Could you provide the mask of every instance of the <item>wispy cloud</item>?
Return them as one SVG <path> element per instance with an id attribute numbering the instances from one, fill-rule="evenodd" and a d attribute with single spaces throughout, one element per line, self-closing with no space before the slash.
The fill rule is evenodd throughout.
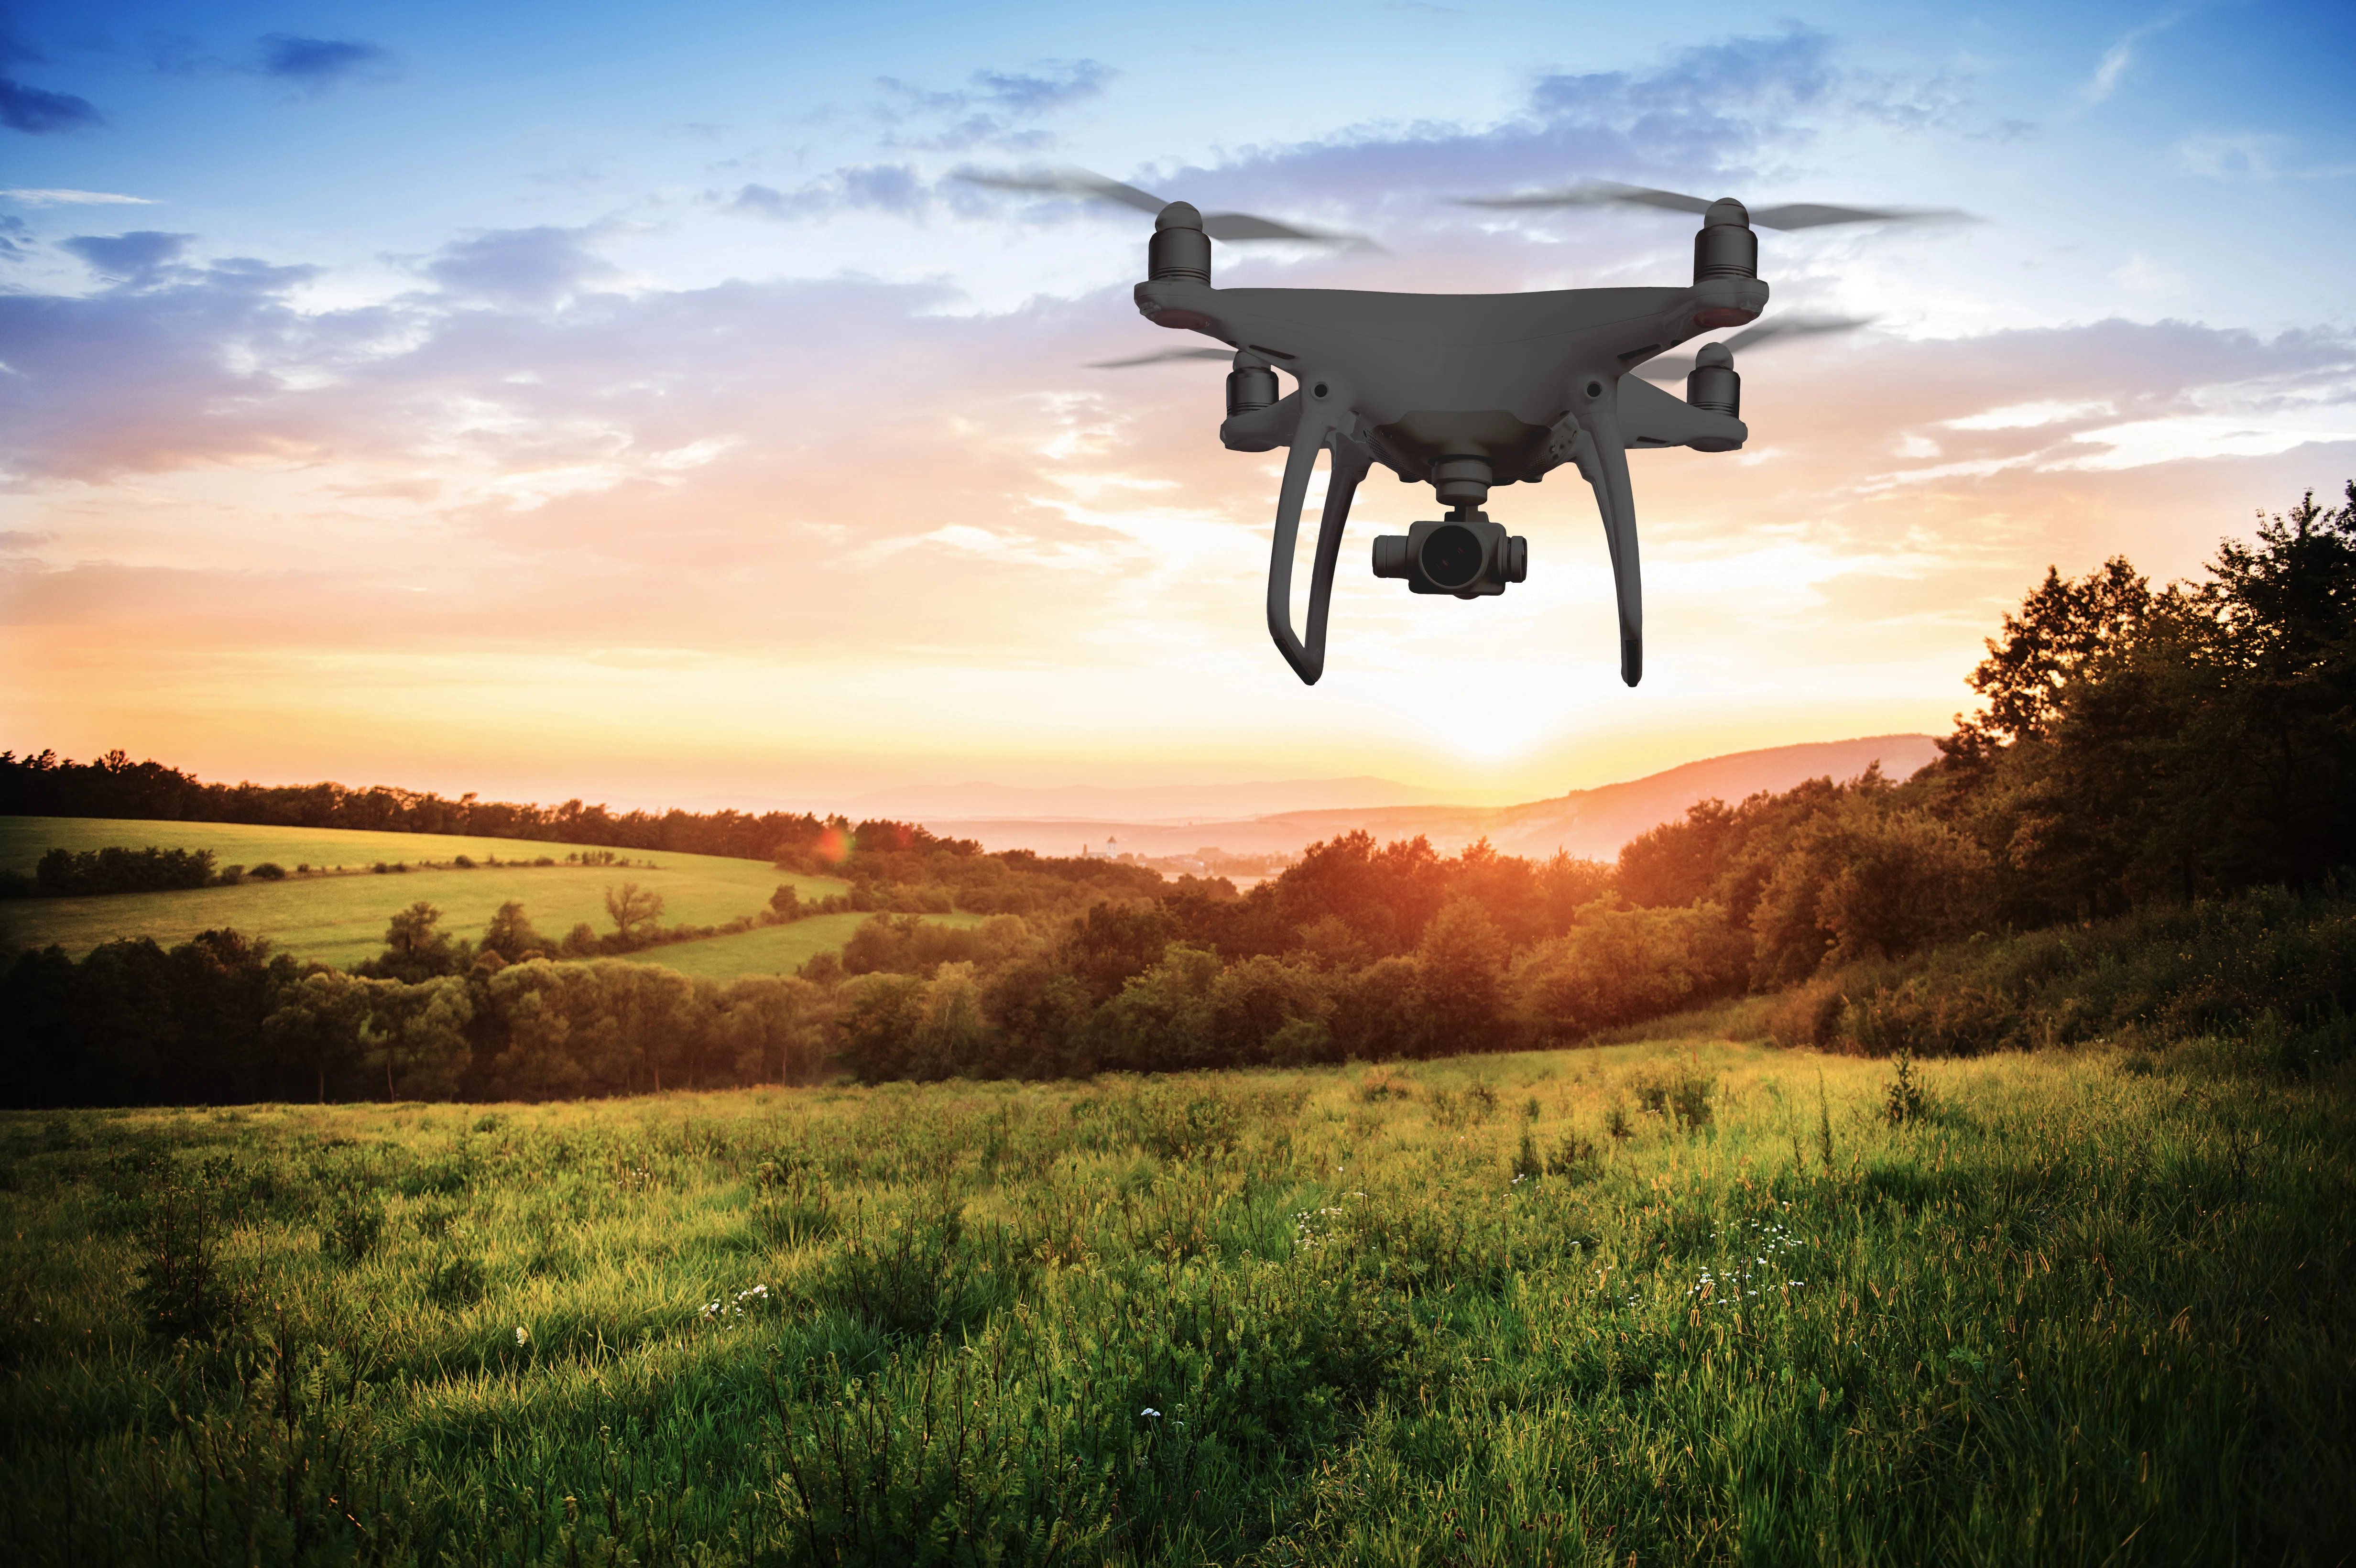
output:
<path id="1" fill-rule="evenodd" d="M 2146 39 L 2178 24 L 2187 13 L 2185 8 L 2175 8 L 2126 33 L 2101 56 L 2093 73 L 2081 89 L 2081 97 L 2090 104 L 2104 102 L 2113 96 L 2127 70 L 2135 62 L 2137 47 Z"/>
<path id="2" fill-rule="evenodd" d="M 95 105 L 80 96 L 36 87 L 17 78 L 16 66 L 39 63 L 46 58 L 25 38 L 8 10 L 0 7 L 0 126 L 26 134 L 48 135 L 97 128 L 106 122 Z"/>
<path id="3" fill-rule="evenodd" d="M 384 80 L 391 74 L 396 61 L 391 50 L 365 40 L 322 38 L 276 32 L 257 40 L 255 69 L 262 75 L 292 84 L 313 94 L 347 81 Z"/>
<path id="4" fill-rule="evenodd" d="M 1021 151 L 1044 145 L 1050 137 L 1033 123 L 1053 112 L 1099 96 L 1119 72 L 1095 60 L 1048 61 L 1033 71 L 979 70 L 971 75 L 963 88 L 933 91 L 896 78 L 877 79 L 885 97 L 875 112 L 896 130 L 886 142 L 917 150 L 961 150 L 984 145 Z"/>
<path id="5" fill-rule="evenodd" d="M 155 205 L 156 199 L 123 194 L 65 188 L 31 187 L 0 187 L 0 197 L 30 207 L 43 207 L 65 205 Z"/>
<path id="6" fill-rule="evenodd" d="M 134 288 L 150 286 L 180 260 L 196 236 L 158 231 L 134 231 L 113 236 L 77 236 L 64 240 L 61 246 L 106 278 Z"/>

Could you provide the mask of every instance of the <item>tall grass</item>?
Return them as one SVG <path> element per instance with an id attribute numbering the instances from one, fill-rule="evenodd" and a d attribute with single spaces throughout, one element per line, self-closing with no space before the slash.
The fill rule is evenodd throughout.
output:
<path id="1" fill-rule="evenodd" d="M 2285 1078 L 2246 1040 L 2207 1038 L 2158 1051 L 2015 1054 L 1912 1063 L 1912 1112 L 1893 1118 L 1888 1065 L 1696 1040 L 1400 1066 L 1055 1084 L 745 1093 L 530 1107 L 391 1106 L 7 1115 L 0 1211 L 7 1306 L 0 1344 L 0 1532 L 26 1563 L 2335 1563 L 2356 1542 L 2356 1379 L 2347 1283 L 2356 1150 L 2340 1077 Z"/>

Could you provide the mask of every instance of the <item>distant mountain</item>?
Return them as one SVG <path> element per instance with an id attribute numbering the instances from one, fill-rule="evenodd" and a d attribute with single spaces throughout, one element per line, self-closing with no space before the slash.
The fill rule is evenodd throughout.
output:
<path id="1" fill-rule="evenodd" d="M 1751 751 L 1692 763 L 1646 777 L 1522 805 L 1495 806 L 1404 804 L 1334 805 L 1179 824 L 1140 814 L 1127 821 L 1092 814 L 933 816 L 908 812 L 938 835 L 980 840 L 988 850 L 1029 848 L 1044 854 L 1136 853 L 1152 857 L 1190 854 L 1212 847 L 1237 856 L 1286 853 L 1360 827 L 1384 841 L 1424 836 L 1450 854 L 1483 837 L 1501 852 L 1543 859 L 1563 849 L 1575 856 L 1609 859 L 1630 839 L 1708 797 L 1735 801 L 1759 791 L 1783 791 L 1812 777 L 1853 778 L 1877 761 L 1891 779 L 1905 779 L 1937 754 L 1933 736 L 1901 734 Z M 1105 795 L 1162 795 L 1155 791 L 1106 791 Z M 1348 780 L 1334 784 L 1384 784 L 1381 780 Z M 1076 791 L 1008 792 L 1054 796 Z"/>
<path id="2" fill-rule="evenodd" d="M 1189 821 L 1232 820 L 1300 810 L 1357 809 L 1435 804 L 1449 800 L 1449 794 L 1369 776 L 1228 784 L 1121 787 L 1079 785 L 1050 788 L 1012 786 L 986 783 L 894 787 L 856 796 L 841 808 L 850 816 L 913 820 L 934 818 L 1177 824 Z"/>

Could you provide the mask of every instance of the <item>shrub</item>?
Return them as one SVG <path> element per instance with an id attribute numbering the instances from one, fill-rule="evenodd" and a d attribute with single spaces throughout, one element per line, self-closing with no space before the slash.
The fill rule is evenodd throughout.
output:
<path id="1" fill-rule="evenodd" d="M 218 1269 L 218 1227 L 204 1189 L 166 1179 L 149 1219 L 146 1257 L 136 1272 L 133 1297 L 151 1334 L 163 1340 L 211 1339 L 230 1323 L 236 1304 Z"/>
<path id="2" fill-rule="evenodd" d="M 879 1333 L 894 1338 L 917 1338 L 976 1323 L 1019 1283 L 1014 1263 L 996 1229 L 969 1239 L 958 1211 L 947 1207 L 937 1213 L 894 1217 L 848 1238 L 817 1287 L 820 1300 L 855 1316 Z"/>
<path id="3" fill-rule="evenodd" d="M 487 1289 L 485 1271 L 474 1258 L 461 1254 L 447 1259 L 429 1275 L 425 1293 L 428 1300 L 438 1307 L 453 1309 L 473 1305 L 482 1299 Z"/>
<path id="4" fill-rule="evenodd" d="M 275 862 L 262 862 L 251 869 L 249 875 L 258 880 L 273 881 L 284 879 L 287 875 L 285 869 Z"/>
<path id="5" fill-rule="evenodd" d="M 1710 1125 L 1714 1119 L 1711 1100 L 1715 1079 L 1694 1072 L 1655 1072 L 1639 1076 L 1633 1084 L 1642 1110 L 1663 1115 L 1668 1125 L 1690 1132 Z"/>
<path id="6" fill-rule="evenodd" d="M 1931 1109 L 1929 1096 L 1915 1077 L 1912 1050 L 1901 1047 L 1895 1057 L 1896 1077 L 1887 1089 L 1884 1110 L 1888 1121 L 1894 1125 L 1902 1125 L 1923 1118 Z"/>
<path id="7" fill-rule="evenodd" d="M 380 1243 L 384 1225 L 384 1214 L 380 1202 L 372 1198 L 341 1194 L 330 1204 L 322 1224 L 321 1243 L 323 1253 L 348 1264 L 358 1264 L 370 1254 Z"/>
<path id="8" fill-rule="evenodd" d="M 1546 1171 L 1547 1175 L 1583 1179 L 1593 1175 L 1601 1158 L 1601 1149 L 1593 1140 L 1575 1133 L 1568 1134 L 1547 1161 Z"/>

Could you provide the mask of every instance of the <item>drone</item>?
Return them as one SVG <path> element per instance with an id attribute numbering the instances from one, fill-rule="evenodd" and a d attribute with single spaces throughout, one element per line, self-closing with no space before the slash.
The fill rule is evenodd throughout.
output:
<path id="1" fill-rule="evenodd" d="M 1364 245 L 1361 240 L 1240 214 L 1212 213 L 1076 170 L 1043 177 L 967 176 L 993 187 L 1090 196 L 1155 212 L 1145 280 L 1133 289 L 1137 310 L 1159 327 L 1201 333 L 1226 345 L 1106 362 L 1106 368 L 1183 357 L 1231 358 L 1220 441 L 1231 452 L 1288 452 L 1276 509 L 1267 599 L 1267 626 L 1282 657 L 1305 685 L 1323 676 L 1333 583 L 1356 487 L 1377 463 L 1408 484 L 1430 483 L 1445 516 L 1372 541 L 1373 575 L 1405 581 L 1411 592 L 1478 599 L 1527 580 L 1527 545 L 1483 510 L 1491 491 L 1572 465 L 1594 492 L 1617 592 L 1621 678 L 1632 688 L 1643 678 L 1644 640 L 1638 539 L 1627 452 L 1679 446 L 1708 453 L 1737 451 L 1748 441 L 1732 349 L 1777 332 L 1825 332 L 1864 323 L 1797 317 L 1756 325 L 1768 302 L 1755 228 L 1797 229 L 1840 223 L 1959 218 L 1959 213 L 1797 204 L 1751 211 L 1742 203 L 1605 183 L 1468 202 L 1501 209 L 1622 203 L 1699 214 L 1691 284 L 1486 294 L 1435 294 L 1290 288 L 1215 288 L 1212 283 L 1212 240 L 1285 240 Z M 1312 569 L 1305 640 L 1291 624 L 1292 569 L 1304 501 L 1320 452 L 1331 453 L 1328 484 Z M 1685 365 L 1682 399 L 1644 379 L 1671 368 L 1663 352 L 1702 334 L 1743 325 L 1748 332 L 1704 347 Z M 1298 384 L 1281 393 L 1280 370 Z"/>

